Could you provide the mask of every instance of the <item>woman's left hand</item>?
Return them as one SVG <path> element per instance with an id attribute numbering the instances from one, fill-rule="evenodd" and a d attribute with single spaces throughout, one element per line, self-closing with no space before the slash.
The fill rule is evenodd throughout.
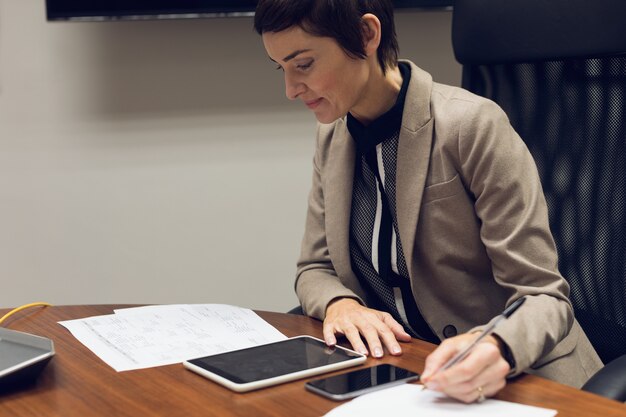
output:
<path id="1" fill-rule="evenodd" d="M 445 393 L 449 396 L 466 403 L 481 402 L 487 397 L 493 396 L 506 385 L 506 377 L 510 370 L 508 362 L 503 358 L 498 340 L 494 336 L 489 336 L 475 346 L 466 358 L 446 370 L 438 371 L 442 366 L 457 353 L 467 346 L 476 338 L 479 334 L 463 334 L 458 336 L 444 340 L 437 349 L 427 357 L 425 369 L 421 377 L 421 381 L 427 388 Z"/>

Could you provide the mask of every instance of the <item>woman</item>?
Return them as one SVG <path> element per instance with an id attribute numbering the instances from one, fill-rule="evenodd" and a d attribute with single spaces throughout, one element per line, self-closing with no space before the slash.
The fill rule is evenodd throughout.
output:
<path id="1" fill-rule="evenodd" d="M 356 350 L 381 358 L 385 348 L 393 355 L 401 354 L 401 343 L 415 337 L 441 344 L 426 360 L 422 381 L 426 386 L 465 402 L 481 401 L 503 388 L 507 378 L 526 371 L 580 387 L 602 364 L 573 315 L 568 286 L 558 270 L 555 246 L 549 230 L 546 205 L 534 162 L 502 110 L 494 103 L 463 90 L 433 82 L 430 75 L 408 61 L 398 61 L 392 2 L 385 0 L 259 0 L 254 22 L 270 58 L 284 71 L 287 98 L 302 101 L 319 120 L 313 179 L 302 249 L 297 271 L 296 290 L 305 313 L 323 320 L 324 338 L 329 345 L 335 345 L 337 335 L 344 335 Z M 472 340 L 486 324 L 521 296 L 527 301 L 462 361 L 445 371 L 438 369 Z"/>

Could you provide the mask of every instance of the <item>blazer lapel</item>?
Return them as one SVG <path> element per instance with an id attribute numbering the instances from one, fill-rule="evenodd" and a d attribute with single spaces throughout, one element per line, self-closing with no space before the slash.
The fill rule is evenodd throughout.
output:
<path id="1" fill-rule="evenodd" d="M 337 123 L 330 147 L 329 158 L 327 164 L 327 173 L 324 179 L 326 218 L 326 235 L 328 248 L 337 274 L 341 277 L 349 277 L 356 279 L 351 268 L 351 264 L 349 248 L 349 234 L 356 147 L 354 141 L 350 135 L 344 118 Z"/>
<path id="2" fill-rule="evenodd" d="M 411 65 L 411 79 L 408 88 L 399 140 L 397 162 L 396 187 L 396 201 L 397 219 L 400 236 L 409 274 L 413 278 L 414 249 L 417 225 L 419 218 L 421 204 L 428 173 L 433 135 L 433 122 L 430 111 L 430 100 L 432 88 L 432 79 L 430 75 L 408 61 L 404 61 Z"/>

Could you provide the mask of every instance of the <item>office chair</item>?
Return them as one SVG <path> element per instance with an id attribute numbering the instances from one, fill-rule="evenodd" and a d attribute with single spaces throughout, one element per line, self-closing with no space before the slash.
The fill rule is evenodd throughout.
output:
<path id="1" fill-rule="evenodd" d="M 577 318 L 606 366 L 582 388 L 621 401 L 626 401 L 626 28 L 626 0 L 455 0 L 453 13 L 452 36 L 455 57 L 463 66 L 462 87 L 496 102 L 505 110 L 512 124 L 526 143 L 536 161 L 548 204 L 550 224 L 557 246 L 560 270 L 571 286 L 571 298 Z"/>
<path id="2" fill-rule="evenodd" d="M 305 315 L 303 310 L 301 306 L 298 306 L 291 309 L 286 313 L 288 314 L 301 315 Z"/>

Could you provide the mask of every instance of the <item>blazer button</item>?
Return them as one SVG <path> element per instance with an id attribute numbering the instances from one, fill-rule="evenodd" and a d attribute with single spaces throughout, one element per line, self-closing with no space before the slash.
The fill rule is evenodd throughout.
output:
<path id="1" fill-rule="evenodd" d="M 445 338 L 448 338 L 456 336 L 458 332 L 457 331 L 456 327 L 452 325 L 446 325 L 443 330 L 443 334 Z"/>

